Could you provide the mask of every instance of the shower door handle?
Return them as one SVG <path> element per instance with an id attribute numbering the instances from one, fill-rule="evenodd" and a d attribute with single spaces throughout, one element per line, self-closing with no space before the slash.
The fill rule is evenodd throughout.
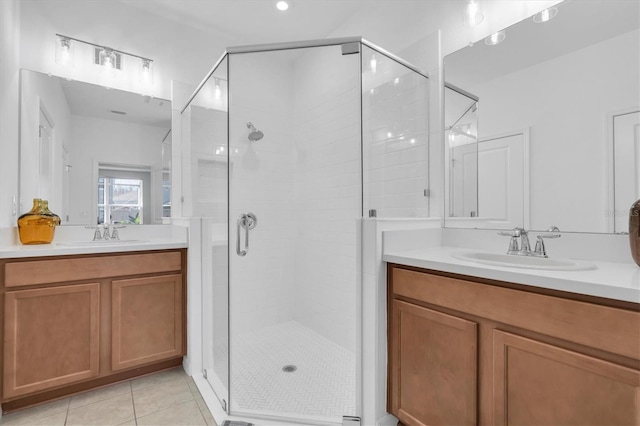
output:
<path id="1" fill-rule="evenodd" d="M 249 249 L 249 231 L 253 229 L 257 226 L 257 217 L 252 213 L 246 213 L 240 215 L 237 221 L 237 232 L 236 251 L 237 255 L 243 257 L 248 253 Z M 245 228 L 244 248 L 245 249 L 241 250 L 241 229 Z"/>

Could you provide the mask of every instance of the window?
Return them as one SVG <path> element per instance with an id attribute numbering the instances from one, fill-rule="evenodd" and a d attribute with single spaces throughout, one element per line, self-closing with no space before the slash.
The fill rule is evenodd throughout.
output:
<path id="1" fill-rule="evenodd" d="M 106 223 L 129 224 L 143 224 L 143 179 L 126 178 L 106 177 L 103 176 L 98 178 L 98 224 Z"/>

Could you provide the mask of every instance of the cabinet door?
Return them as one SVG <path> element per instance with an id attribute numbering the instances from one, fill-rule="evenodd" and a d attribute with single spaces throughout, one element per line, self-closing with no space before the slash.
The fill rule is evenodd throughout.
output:
<path id="1" fill-rule="evenodd" d="M 87 379 L 97 377 L 99 372 L 99 349 L 100 285 L 96 283 L 6 292 L 5 298 L 3 399 L 5 399 L 51 388 Z"/>
<path id="2" fill-rule="evenodd" d="M 389 348 L 389 410 L 405 424 L 414 425 L 476 425 L 477 405 L 477 323 L 398 300 L 392 300 Z"/>
<path id="3" fill-rule="evenodd" d="M 183 307 L 182 274 L 112 281 L 112 370 L 116 371 L 182 355 L 183 351 Z"/>
<path id="4" fill-rule="evenodd" d="M 555 346 L 497 330 L 493 332 L 494 354 L 493 388 L 494 392 L 494 420 L 496 425 L 516 424 L 527 425 L 638 425 L 640 421 L 640 372 L 635 370 Z"/>

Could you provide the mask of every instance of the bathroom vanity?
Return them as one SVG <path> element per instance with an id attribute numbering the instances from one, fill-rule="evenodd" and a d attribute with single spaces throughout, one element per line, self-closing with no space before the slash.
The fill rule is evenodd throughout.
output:
<path id="1" fill-rule="evenodd" d="M 546 288 L 544 276 L 530 285 L 481 277 L 492 273 L 490 267 L 475 276 L 458 274 L 415 266 L 428 264 L 415 255 L 406 257 L 387 255 L 385 260 L 405 263 L 388 263 L 388 376 L 387 409 L 405 425 L 444 424 L 602 424 L 639 424 L 638 399 L 640 392 L 640 305 L 633 301 L 636 295 L 613 299 Z M 495 268 L 494 273 L 510 274 L 503 268 Z"/>
<path id="2" fill-rule="evenodd" d="M 161 243 L 156 242 L 137 245 L 75 248 L 56 244 L 45 248 L 16 247 L 16 253 L 0 253 L 0 293 L 3 325 L 0 329 L 3 344 L 2 393 L 2 409 L 7 411 L 181 364 L 186 351 L 186 243 Z"/>

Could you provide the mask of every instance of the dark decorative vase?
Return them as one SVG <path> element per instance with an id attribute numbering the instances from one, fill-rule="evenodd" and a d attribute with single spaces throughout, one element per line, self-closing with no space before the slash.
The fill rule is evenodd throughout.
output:
<path id="1" fill-rule="evenodd" d="M 631 206 L 629 213 L 629 233 L 631 252 L 633 258 L 637 265 L 640 266 L 640 199 Z"/>

